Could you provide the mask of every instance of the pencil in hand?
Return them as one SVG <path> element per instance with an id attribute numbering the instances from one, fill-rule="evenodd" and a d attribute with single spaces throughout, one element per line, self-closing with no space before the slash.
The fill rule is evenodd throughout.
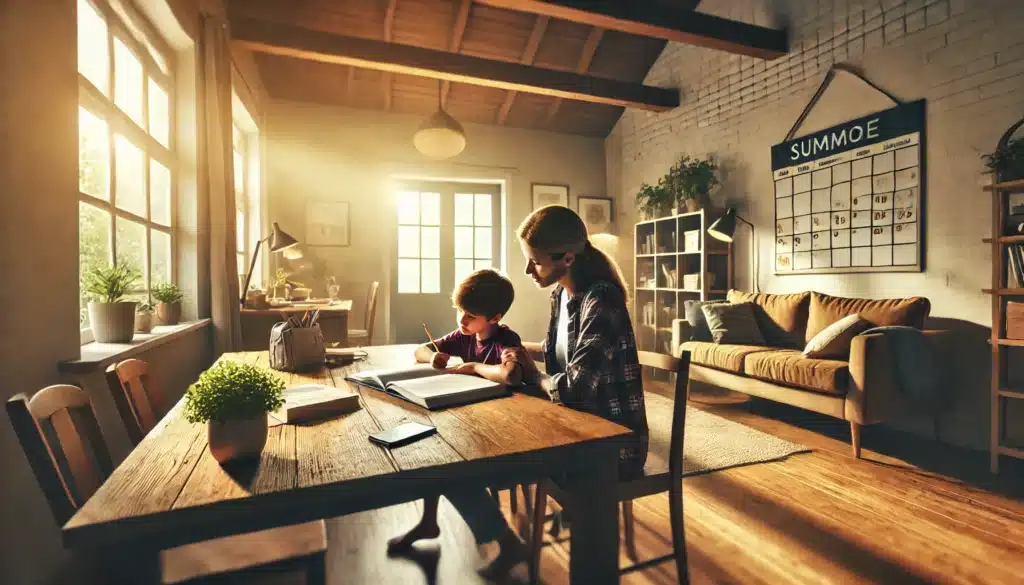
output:
<path id="1" fill-rule="evenodd" d="M 435 343 L 432 335 L 426 325 L 426 324 L 421 322 L 421 323 L 428 338 L 428 341 L 431 346 L 433 346 L 435 353 L 440 353 L 438 348 Z"/>

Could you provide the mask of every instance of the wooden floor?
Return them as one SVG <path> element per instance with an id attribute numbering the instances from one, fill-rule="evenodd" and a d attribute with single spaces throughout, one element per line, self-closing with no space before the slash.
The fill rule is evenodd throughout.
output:
<path id="1" fill-rule="evenodd" d="M 774 435 L 812 447 L 813 453 L 795 455 L 786 461 L 748 466 L 685 479 L 685 521 L 692 583 L 780 584 L 785 583 L 1007 583 L 1024 584 L 1024 473 L 1009 466 L 999 478 L 987 474 L 987 454 L 962 451 L 878 427 L 865 428 L 863 460 L 851 458 L 847 424 L 782 405 L 733 395 L 717 396 L 694 393 L 694 405 Z M 416 522 L 420 504 L 407 504 L 329 521 L 329 584 L 355 583 L 418 585 L 484 583 L 473 570 L 494 550 L 474 548 L 470 531 L 446 501 L 441 508 L 442 538 L 422 544 L 413 558 L 386 558 L 385 541 Z M 664 496 L 653 496 L 635 502 L 638 549 L 641 559 L 669 552 L 668 502 Z M 568 542 L 545 546 L 542 562 L 542 582 L 554 585 L 568 583 Z M 624 585 L 677 583 L 674 564 L 667 563 L 623 578 Z M 526 582 L 524 567 L 509 582 Z"/>

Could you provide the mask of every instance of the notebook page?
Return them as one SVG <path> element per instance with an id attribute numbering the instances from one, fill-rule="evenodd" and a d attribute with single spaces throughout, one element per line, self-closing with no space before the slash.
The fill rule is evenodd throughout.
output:
<path id="1" fill-rule="evenodd" d="M 399 387 L 406 393 L 426 399 L 433 397 L 444 396 L 499 386 L 500 384 L 475 376 L 456 374 L 444 374 L 426 378 L 408 379 L 392 384 Z"/>

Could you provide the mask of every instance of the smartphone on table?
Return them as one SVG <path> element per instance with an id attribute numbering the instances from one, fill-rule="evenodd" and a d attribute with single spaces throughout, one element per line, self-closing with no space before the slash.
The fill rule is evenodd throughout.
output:
<path id="1" fill-rule="evenodd" d="M 369 441 L 391 448 L 407 444 L 436 433 L 436 427 L 414 422 L 409 422 L 369 435 Z"/>

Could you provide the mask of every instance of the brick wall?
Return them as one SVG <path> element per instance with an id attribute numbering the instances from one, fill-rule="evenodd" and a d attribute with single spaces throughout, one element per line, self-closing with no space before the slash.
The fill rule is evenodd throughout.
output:
<path id="1" fill-rule="evenodd" d="M 927 296 L 932 302 L 933 327 L 956 329 L 958 342 L 953 409 L 940 420 L 942 440 L 987 449 L 989 422 L 989 351 L 985 341 L 991 321 L 990 299 L 980 291 L 990 284 L 990 248 L 980 241 L 990 233 L 991 198 L 979 189 L 984 179 L 980 154 L 992 151 L 1004 130 L 1024 113 L 1024 0 L 721 0 L 704 3 L 703 11 L 756 24 L 789 28 L 791 52 L 770 62 L 670 42 L 650 72 L 646 83 L 682 88 L 682 106 L 665 114 L 627 110 L 606 142 L 608 191 L 620 199 L 624 235 L 636 219 L 632 199 L 643 181 L 655 182 L 680 154 L 713 155 L 721 162 L 723 185 L 713 196 L 716 206 L 731 205 L 757 226 L 760 290 L 771 292 L 813 290 L 846 296 Z M 927 98 L 927 191 L 925 195 L 925 269 L 924 273 L 774 276 L 773 254 L 774 201 L 769 152 L 771 145 L 781 142 L 833 63 L 855 64 L 874 82 L 905 101 Z M 805 134 L 891 106 L 891 101 L 841 72 L 796 135 Z M 737 287 L 750 289 L 749 236 L 745 231 L 737 237 Z M 1018 400 L 1008 418 L 1012 435 L 1024 436 L 1024 409 Z M 922 420 L 907 420 L 898 425 L 928 434 L 931 426 Z M 632 258 L 623 258 L 623 267 L 632 277 Z"/>

